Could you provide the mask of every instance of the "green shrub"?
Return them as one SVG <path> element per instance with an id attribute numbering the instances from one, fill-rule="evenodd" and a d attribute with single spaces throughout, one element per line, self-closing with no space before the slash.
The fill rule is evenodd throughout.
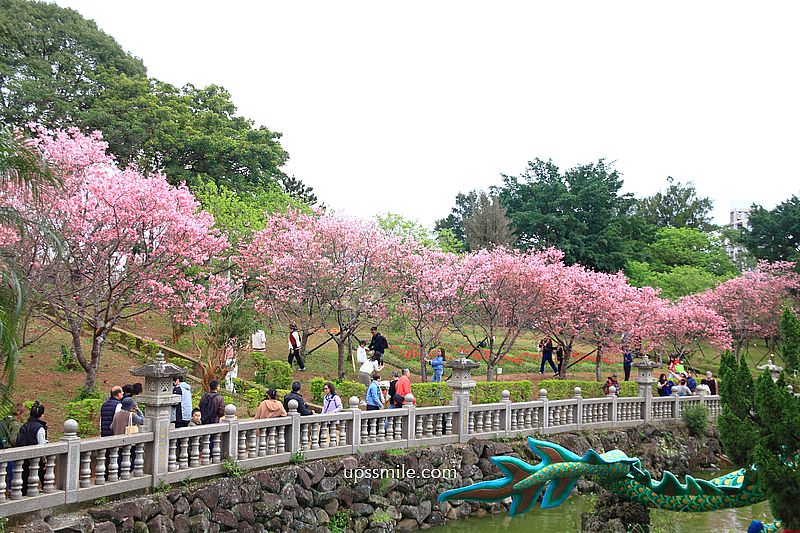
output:
<path id="1" fill-rule="evenodd" d="M 487 403 L 496 403 L 502 401 L 502 391 L 507 389 L 510 393 L 510 399 L 515 402 L 530 401 L 533 387 L 532 382 L 528 380 L 523 380 L 519 381 L 508 381 L 478 382 L 471 394 L 471 401 L 476 404 Z"/>
<path id="2" fill-rule="evenodd" d="M 270 359 L 263 354 L 253 351 L 252 356 L 256 368 L 255 381 L 269 388 L 281 389 L 285 389 L 290 387 L 292 380 L 292 367 L 287 362 Z"/>
<path id="3" fill-rule="evenodd" d="M 190 338 L 186 337 L 182 337 L 176 342 L 176 347 L 179 351 L 184 352 L 189 352 L 192 348 L 192 343 Z"/>
<path id="4" fill-rule="evenodd" d="M 194 372 L 195 363 L 188 359 L 177 356 L 170 355 L 168 358 L 169 362 L 177 366 L 187 369 L 190 374 Z"/>
<path id="5" fill-rule="evenodd" d="M 236 390 L 239 393 L 244 393 L 251 389 L 255 388 L 262 389 L 266 390 L 266 387 L 256 382 L 239 378 L 233 378 L 233 382 Z"/>
<path id="6" fill-rule="evenodd" d="M 682 417 L 691 434 L 697 436 L 703 434 L 708 424 L 708 416 L 709 412 L 707 406 L 700 404 L 696 404 L 682 409 Z"/>
<path id="7" fill-rule="evenodd" d="M 242 396 L 246 404 L 248 415 L 253 416 L 260 402 L 265 399 L 266 393 L 266 388 L 257 385 L 256 387 L 246 390 Z"/>
<path id="8" fill-rule="evenodd" d="M 411 392 L 414 396 L 417 402 L 417 407 L 448 405 L 451 403 L 452 395 L 452 388 L 443 382 L 436 383 L 411 383 Z"/>
<path id="9" fill-rule="evenodd" d="M 240 466 L 236 460 L 231 458 L 226 458 L 222 463 L 223 470 L 224 470 L 227 477 L 237 478 L 243 476 L 247 474 L 248 470 Z"/>
<path id="10" fill-rule="evenodd" d="M 126 345 L 129 352 L 130 353 L 134 352 L 134 351 L 138 350 L 138 344 L 139 346 L 138 340 L 137 338 L 130 335 L 127 335 L 126 340 Z"/>
<path id="11" fill-rule="evenodd" d="M 547 399 L 552 400 L 568 399 L 574 397 L 574 388 L 579 386 L 582 390 L 582 398 L 590 398 L 603 397 L 604 395 L 602 388 L 605 382 L 588 381 L 578 380 L 543 380 L 539 383 L 539 387 L 548 390 Z M 634 397 L 638 395 L 638 385 L 634 382 L 626 382 L 622 381 L 620 384 L 620 396 L 627 397 Z M 535 394 L 535 399 L 538 399 L 538 389 Z"/>
<path id="12" fill-rule="evenodd" d="M 151 340 L 145 340 L 142 345 L 141 351 L 145 355 L 150 359 L 154 358 L 158 352 L 160 348 L 159 344 L 155 341 Z"/>
<path id="13" fill-rule="evenodd" d="M 67 418 L 72 418 L 78 422 L 78 436 L 85 437 L 98 436 L 100 432 L 99 428 L 100 418 L 100 409 L 104 400 L 92 398 L 66 403 L 66 411 Z"/>

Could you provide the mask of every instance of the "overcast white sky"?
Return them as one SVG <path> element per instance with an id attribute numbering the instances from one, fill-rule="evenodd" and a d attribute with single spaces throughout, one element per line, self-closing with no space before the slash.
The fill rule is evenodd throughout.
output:
<path id="1" fill-rule="evenodd" d="M 800 142 L 800 33 L 796 29 L 800 7 L 797 2 L 612 2 L 470 2 L 466 1 L 342 2 L 153 1 L 57 0 L 57 4 L 74 8 L 116 38 L 125 49 L 144 60 L 150 75 L 174 84 L 221 84 L 231 92 L 240 113 L 284 135 L 281 141 L 292 157 L 285 170 L 313 186 L 319 198 L 329 206 L 365 217 L 389 210 L 430 225 L 450 212 L 456 192 L 500 184 L 500 173 L 519 174 L 532 158 L 551 158 L 561 169 L 606 157 L 623 173 L 626 191 L 648 196 L 665 186 L 667 175 L 695 183 L 700 193 L 714 199 L 716 221 L 725 222 L 729 209 L 757 203 L 770 208 L 800 191 L 796 159 Z"/>

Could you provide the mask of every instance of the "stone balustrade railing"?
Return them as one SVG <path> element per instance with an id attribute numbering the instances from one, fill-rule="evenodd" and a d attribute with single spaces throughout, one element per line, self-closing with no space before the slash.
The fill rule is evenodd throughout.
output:
<path id="1" fill-rule="evenodd" d="M 164 432 L 146 431 L 131 435 L 82 439 L 76 435 L 77 423 L 71 419 L 65 422 L 62 440 L 44 445 L 15 448 L 0 451 L 0 516 L 7 516 L 115 495 L 168 483 L 219 475 L 225 471 L 222 464 L 225 459 L 235 460 L 242 468 L 261 468 L 290 462 L 293 456 L 314 459 L 389 449 L 463 442 L 473 438 L 509 437 L 636 425 L 652 422 L 677 421 L 687 406 L 702 404 L 708 407 L 712 419 L 720 413 L 719 396 L 702 396 L 654 398 L 609 396 L 589 399 L 582 398 L 580 389 L 576 389 L 574 398 L 548 401 L 546 391 L 541 389 L 539 400 L 525 402 L 510 402 L 508 391 L 503 391 L 501 402 L 416 408 L 409 394 L 405 408 L 361 412 L 357 398 L 351 398 L 349 408 L 337 414 L 300 416 L 291 401 L 289 416 L 270 419 L 238 419 L 234 405 L 227 405 L 226 416 L 217 424 L 177 429 L 171 426 Z M 153 456 L 155 450 L 162 450 L 167 456 L 164 462 Z M 159 464 L 166 464 L 163 472 L 158 472 Z"/>

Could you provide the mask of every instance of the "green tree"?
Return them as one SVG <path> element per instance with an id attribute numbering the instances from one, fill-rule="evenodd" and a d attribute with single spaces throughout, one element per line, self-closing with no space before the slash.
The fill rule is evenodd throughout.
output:
<path id="1" fill-rule="evenodd" d="M 409 237 L 419 244 L 428 248 L 438 248 L 438 243 L 435 235 L 427 228 L 415 220 L 408 219 L 397 213 L 387 213 L 376 216 L 378 226 L 391 236 L 405 239 Z"/>
<path id="2" fill-rule="evenodd" d="M 800 369 L 800 321 L 792 308 L 786 306 L 780 321 L 780 333 L 783 340 L 782 351 L 783 358 L 786 369 L 789 372 Z"/>
<path id="3" fill-rule="evenodd" d="M 579 263 L 603 271 L 619 271 L 629 259 L 640 259 L 641 242 L 648 240 L 649 231 L 642 218 L 630 216 L 634 201 L 631 195 L 620 193 L 623 182 L 620 174 L 602 159 L 595 163 L 580 165 L 562 173 L 553 162 L 536 159 L 518 176 L 503 175 L 503 185 L 496 190 L 516 229 L 519 245 L 524 248 L 556 247 L 564 251 L 566 263 Z"/>
<path id="4" fill-rule="evenodd" d="M 800 261 L 800 198 L 794 195 L 790 198 L 769 211 L 757 205 L 752 206 L 749 216 L 750 230 L 745 232 L 744 241 L 748 250 L 755 258 L 773 261 Z"/>
<path id="5" fill-rule="evenodd" d="M 19 334 L 24 310 L 30 293 L 25 284 L 25 279 L 15 256 L 0 248 L 0 366 L 2 366 L 0 388 L 0 401 L 4 400 L 8 392 L 13 386 L 19 352 Z M 26 190 L 33 200 L 37 199 L 41 186 L 48 185 L 60 186 L 60 182 L 37 151 L 31 148 L 27 142 L 8 128 L 0 128 L 0 186 Z M 29 220 L 11 205 L 1 205 L 0 210 L 0 227 L 6 231 L 26 232 L 30 227 L 41 225 L 43 221 Z M 48 232 L 43 233 L 49 235 L 55 245 L 53 249 L 58 250 L 57 238 Z M 2 237 L 12 239 L 8 234 Z"/>
<path id="6" fill-rule="evenodd" d="M 699 197 L 693 183 L 684 184 L 675 181 L 673 177 L 667 177 L 668 185 L 664 191 L 659 191 L 654 195 L 637 201 L 635 209 L 645 220 L 649 224 L 659 227 L 692 228 L 704 231 L 713 230 L 714 226 L 711 222 L 711 211 L 713 207 L 713 201 L 706 197 Z"/>
<path id="7" fill-rule="evenodd" d="M 98 77 L 104 71 L 136 77 L 146 76 L 146 69 L 140 60 L 125 52 L 113 38 L 97 28 L 95 22 L 84 19 L 78 12 L 49 3 L 20 0 L 0 0 L 0 116 L 3 122 L 20 126 L 35 121 L 50 126 L 68 126 L 76 111 L 86 109 L 100 87 Z"/>
<path id="8" fill-rule="evenodd" d="M 482 191 L 470 207 L 470 215 L 464 219 L 463 223 L 465 234 L 465 238 L 470 250 L 491 249 L 499 246 L 512 247 L 515 241 L 514 233 L 511 222 L 499 200 L 496 196 L 491 197 Z"/>
<path id="9" fill-rule="evenodd" d="M 797 459 L 800 452 L 800 399 L 789 392 L 782 378 L 775 383 L 766 371 L 754 382 L 744 359 L 738 364 L 731 352 L 726 352 L 721 359 L 719 387 L 723 405 L 722 413 L 717 421 L 725 451 L 737 464 L 755 466 L 753 472 L 768 496 L 773 514 L 784 522 L 784 529 L 800 529 L 800 508 L 796 505 L 800 498 L 800 471 L 797 467 Z"/>
<path id="10" fill-rule="evenodd" d="M 647 246 L 647 251 L 652 259 L 653 267 L 659 271 L 666 271 L 669 267 L 682 266 L 693 266 L 707 271 L 718 276 L 734 274 L 737 270 L 719 239 L 710 234 L 691 228 L 681 228 L 665 227 L 658 230 L 656 234 L 656 241 Z"/>
<path id="11" fill-rule="evenodd" d="M 435 223 L 434 229 L 437 233 L 443 230 L 450 230 L 454 238 L 460 242 L 463 249 L 467 250 L 463 222 L 471 213 L 471 208 L 478 199 L 479 192 L 475 189 L 466 194 L 460 193 L 456 194 L 455 204 L 450 213 L 446 218 L 439 220 Z"/>
<path id="12" fill-rule="evenodd" d="M 202 208 L 212 214 L 215 219 L 215 226 L 225 233 L 235 249 L 240 241 L 245 240 L 254 232 L 263 229 L 267 214 L 284 213 L 290 208 L 305 211 L 310 211 L 310 207 L 285 192 L 276 184 L 269 185 L 266 189 L 255 193 L 245 191 L 237 193 L 224 186 L 218 186 L 212 179 L 201 182 L 195 189 L 194 193 L 196 198 L 201 204 Z"/>

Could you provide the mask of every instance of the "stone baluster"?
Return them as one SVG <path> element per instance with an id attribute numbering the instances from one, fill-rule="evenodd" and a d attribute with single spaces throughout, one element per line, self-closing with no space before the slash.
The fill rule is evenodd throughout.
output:
<path id="1" fill-rule="evenodd" d="M 188 437 L 183 437 L 185 438 L 180 439 L 180 447 L 179 470 L 189 469 L 189 441 Z"/>
<path id="2" fill-rule="evenodd" d="M 122 480 L 126 480 L 130 479 L 131 475 L 131 445 L 126 445 L 121 447 L 121 459 L 119 477 Z"/>
<path id="3" fill-rule="evenodd" d="M 91 486 L 91 470 L 92 452 L 81 452 L 81 464 L 80 469 L 79 488 L 86 488 Z"/>
<path id="4" fill-rule="evenodd" d="M 65 503 L 70 504 L 77 502 L 80 474 L 82 466 L 80 462 L 82 458 L 80 450 L 81 439 L 77 436 L 78 422 L 72 419 L 67 419 L 64 423 L 64 433 L 60 440 L 67 443 L 67 453 L 57 456 L 55 468 L 58 473 L 58 479 L 59 483 L 57 488 L 65 492 Z M 89 468 L 91 471 L 91 453 L 89 459 Z M 0 470 L 0 474 L 5 476 L 5 470 Z"/>
<path id="5" fill-rule="evenodd" d="M 543 407 L 541 410 L 542 414 L 542 418 L 540 422 L 542 428 L 546 428 L 550 426 L 549 415 L 548 403 L 547 394 L 547 390 L 542 387 L 539 391 L 539 400 L 543 403 Z"/>
<path id="6" fill-rule="evenodd" d="M 248 444 L 247 451 L 247 458 L 253 458 L 258 456 L 258 445 L 257 438 L 258 430 L 252 429 L 247 431 Z"/>
<path id="7" fill-rule="evenodd" d="M 46 494 L 55 492 L 55 456 L 50 455 L 46 457 L 45 464 L 45 471 L 43 479 L 43 483 L 42 492 Z"/>
<path id="8" fill-rule="evenodd" d="M 110 449 L 108 471 L 108 476 L 107 478 L 109 482 L 115 482 L 119 480 L 119 465 L 118 461 L 119 455 L 119 447 L 111 447 Z"/>
<path id="9" fill-rule="evenodd" d="M 7 487 L 6 485 L 6 481 L 8 474 L 8 462 L 0 462 L 0 502 L 6 502 L 6 491 Z"/>
<path id="10" fill-rule="evenodd" d="M 211 464 L 211 435 L 204 435 L 200 438 L 202 439 L 201 456 L 201 465 L 206 465 Z"/>
<path id="11" fill-rule="evenodd" d="M 257 431 L 258 437 L 258 444 L 257 457 L 263 457 L 267 455 L 269 446 L 268 441 L 268 434 L 271 434 L 272 438 L 272 453 L 274 453 L 275 443 L 275 428 L 273 427 L 268 429 L 264 428 Z"/>
<path id="12" fill-rule="evenodd" d="M 178 470 L 177 455 L 176 456 L 177 443 L 177 439 L 170 439 L 168 449 L 168 472 L 172 472 Z"/>
<path id="13" fill-rule="evenodd" d="M 283 428 L 278 428 L 272 427 L 268 429 L 267 440 L 267 444 L 266 455 L 273 455 L 277 453 L 277 433 L 279 429 L 283 432 Z"/>
<path id="14" fill-rule="evenodd" d="M 23 460 L 16 460 L 14 465 L 10 489 L 10 500 L 18 500 L 22 498 L 23 477 Z"/>
<path id="15" fill-rule="evenodd" d="M 134 461 L 133 476 L 136 477 L 140 477 L 144 476 L 144 467 L 145 461 L 144 457 L 145 451 L 145 447 L 144 443 L 140 443 L 135 446 L 136 453 Z"/>
<path id="16" fill-rule="evenodd" d="M 192 467 L 196 467 L 200 465 L 200 436 L 193 436 L 190 440 L 190 450 L 189 457 L 190 461 L 189 466 Z M 138 451 L 137 453 L 137 461 L 138 459 Z"/>
<path id="17" fill-rule="evenodd" d="M 320 447 L 324 448 L 328 448 L 330 444 L 329 439 L 329 432 L 328 428 L 330 422 L 328 421 L 321 422 L 319 439 L 320 443 Z"/>
<path id="18" fill-rule="evenodd" d="M 247 435 L 245 431 L 238 431 L 238 443 L 236 456 L 238 460 L 241 460 L 247 458 Z"/>

